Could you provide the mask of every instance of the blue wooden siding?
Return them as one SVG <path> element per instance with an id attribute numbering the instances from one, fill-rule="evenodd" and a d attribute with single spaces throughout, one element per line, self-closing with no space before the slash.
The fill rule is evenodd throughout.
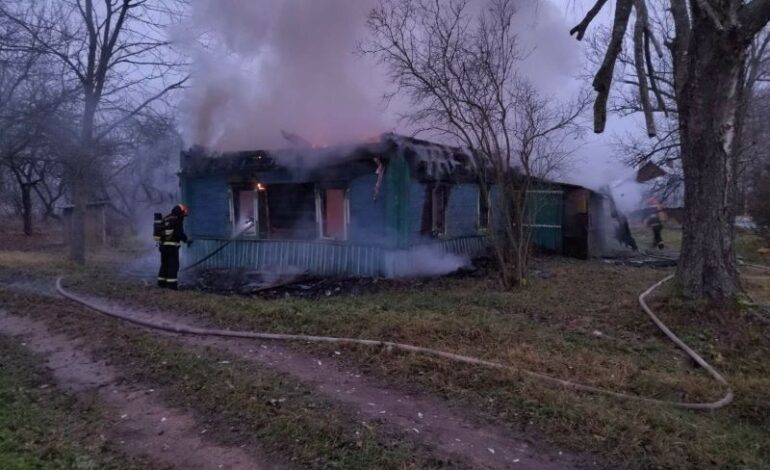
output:
<path id="1" fill-rule="evenodd" d="M 562 190 L 544 190 L 531 192 L 527 199 L 527 217 L 531 231 L 531 241 L 534 246 L 543 250 L 556 253 L 561 253 L 563 235 L 562 230 L 564 202 L 564 195 Z"/>
<path id="2" fill-rule="evenodd" d="M 429 239 L 420 234 L 426 185 L 413 179 L 405 166 L 386 175 L 377 199 L 372 198 L 378 175 L 370 174 L 354 179 L 349 185 L 349 239 L 343 242 L 241 239 L 236 241 L 201 266 L 208 268 L 241 268 L 264 270 L 290 266 L 318 275 L 353 276 L 397 276 L 415 270 L 414 250 L 433 245 L 447 252 L 471 256 L 482 254 L 488 241 L 478 233 L 478 185 L 465 183 L 455 185 L 450 189 L 446 218 L 447 233 L 443 239 Z M 182 184 L 185 200 L 190 206 L 191 214 L 186 224 L 187 231 L 196 242 L 186 255 L 190 262 L 195 262 L 222 245 L 231 234 L 229 182 L 226 175 L 208 175 L 204 177 L 184 177 Z M 555 252 L 562 251 L 563 193 L 559 190 L 547 190 L 530 194 L 529 210 L 532 215 L 530 222 L 533 243 L 540 248 Z M 491 217 L 495 217 L 494 202 Z"/>
<path id="3" fill-rule="evenodd" d="M 287 267 L 297 267 L 307 272 L 319 275 L 332 275 L 379 276 L 383 271 L 382 262 L 385 250 L 383 247 L 321 241 L 298 241 L 241 239 L 233 242 L 212 258 L 201 264 L 201 268 L 243 268 L 257 270 L 276 270 Z M 227 242 L 220 239 L 206 239 L 196 241 L 187 253 L 192 264 Z"/>
<path id="4" fill-rule="evenodd" d="M 381 187 L 378 197 L 374 200 L 374 191 L 378 178 L 376 174 L 371 174 L 356 179 L 351 182 L 348 193 L 350 214 L 349 229 L 349 242 L 376 245 L 385 244 L 387 240 L 385 231 L 387 187 Z"/>
<path id="5" fill-rule="evenodd" d="M 408 221 L 409 239 L 410 243 L 414 243 L 424 238 L 421 234 L 422 219 L 422 215 L 425 198 L 425 184 L 420 183 L 416 180 L 410 179 L 407 191 L 407 199 L 408 209 L 407 213 Z"/>
<path id="6" fill-rule="evenodd" d="M 191 238 L 210 237 L 226 237 L 231 235 L 232 228 L 230 220 L 229 209 L 230 205 L 227 179 L 224 175 L 212 175 L 204 177 L 187 178 L 184 185 L 186 200 L 190 208 L 190 215 L 186 223 L 186 229 Z"/>
<path id="7" fill-rule="evenodd" d="M 562 229 L 563 223 L 564 197 L 562 189 L 550 188 L 539 190 L 534 190 L 528 195 L 527 203 L 528 221 L 527 225 L 530 229 L 530 241 L 536 248 L 550 252 L 557 253 L 562 253 L 563 236 Z M 493 187 L 490 195 L 492 211 L 490 215 L 493 226 L 497 226 L 498 233 L 502 233 L 501 225 L 502 221 L 499 191 Z"/>
<path id="8" fill-rule="evenodd" d="M 384 178 L 384 190 L 387 195 L 385 199 L 386 208 L 385 215 L 385 226 L 386 244 L 392 246 L 405 247 L 409 245 L 411 240 L 409 218 L 410 206 L 409 187 L 412 180 L 412 176 L 409 167 L 401 155 L 391 159 L 387 166 Z"/>
<path id="9" fill-rule="evenodd" d="M 477 235 L 478 231 L 477 223 L 478 215 L 478 205 L 479 189 L 478 185 L 465 183 L 452 186 L 449 195 L 446 217 L 446 221 L 447 229 L 446 234 L 447 238 L 451 238 Z"/>
<path id="10" fill-rule="evenodd" d="M 451 186 L 446 213 L 446 232 L 445 239 L 478 235 L 478 199 L 479 189 L 477 184 L 462 183 Z M 409 219 L 409 225 L 410 243 L 425 241 L 425 237 L 421 235 L 422 217 L 426 193 L 426 184 L 411 179 L 408 190 L 409 210 L 407 215 Z"/>
<path id="11" fill-rule="evenodd" d="M 486 241 L 481 237 L 463 237 L 415 245 L 406 249 L 390 249 L 385 247 L 360 244 L 319 241 L 294 241 L 243 239 L 234 241 L 215 256 L 201 264 L 201 268 L 243 268 L 255 270 L 269 270 L 276 271 L 287 267 L 298 268 L 312 274 L 328 276 L 383 276 L 394 277 L 407 275 L 421 266 L 414 266 L 415 260 L 413 253 L 424 246 L 434 246 L 443 251 L 460 255 L 474 256 L 480 254 L 486 246 Z M 185 253 L 185 264 L 193 263 L 220 247 L 227 241 L 223 239 L 199 239 Z"/>

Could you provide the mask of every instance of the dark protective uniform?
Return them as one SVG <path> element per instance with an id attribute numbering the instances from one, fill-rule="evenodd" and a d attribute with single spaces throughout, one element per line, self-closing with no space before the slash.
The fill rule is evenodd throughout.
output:
<path id="1" fill-rule="evenodd" d="M 663 224 L 656 211 L 656 213 L 650 217 L 647 222 L 648 226 L 652 229 L 653 233 L 653 242 L 652 244 L 653 248 L 663 249 L 665 246 L 663 242 L 662 235 Z"/>
<path id="2" fill-rule="evenodd" d="M 188 238 L 184 231 L 183 223 L 185 212 L 179 204 L 163 220 L 163 229 L 161 233 L 159 244 L 161 260 L 160 270 L 158 276 L 158 286 L 176 290 L 178 286 L 179 256 L 179 249 L 182 243 L 188 242 Z"/>
<path id="3" fill-rule="evenodd" d="M 652 244 L 653 248 L 664 249 L 665 246 L 662 237 L 663 223 L 665 219 L 665 213 L 655 197 L 648 199 L 648 205 L 649 203 L 647 225 L 653 230 L 653 242 Z"/>

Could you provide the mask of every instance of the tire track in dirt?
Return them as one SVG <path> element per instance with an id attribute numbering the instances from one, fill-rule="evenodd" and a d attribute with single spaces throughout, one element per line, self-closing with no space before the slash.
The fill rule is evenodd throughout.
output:
<path id="1" fill-rule="evenodd" d="M 564 453 L 546 450 L 529 435 L 514 432 L 499 426 L 483 424 L 451 408 L 446 402 L 431 396 L 406 393 L 365 376 L 327 357 L 322 359 L 273 342 L 210 337 L 181 336 L 168 333 L 159 333 L 168 336 L 175 336 L 183 343 L 193 347 L 209 347 L 232 354 L 240 358 L 291 376 L 313 387 L 322 395 L 347 406 L 359 416 L 384 423 L 396 432 L 411 436 L 414 440 L 431 448 L 437 456 L 463 461 L 475 468 L 551 470 L 590 467 L 584 459 Z M 77 294 L 93 303 L 135 318 L 167 325 L 185 325 L 204 328 L 210 325 L 168 312 L 151 312 L 125 307 L 108 300 Z"/>
<path id="2" fill-rule="evenodd" d="M 242 449 L 217 445 L 207 440 L 202 433 L 203 429 L 190 414 L 180 409 L 168 407 L 155 397 L 153 388 L 137 383 L 125 384 L 120 370 L 94 357 L 83 339 L 71 339 L 62 335 L 52 333 L 44 323 L 15 315 L 0 308 L 0 334 L 22 338 L 27 349 L 46 357 L 48 366 L 59 388 L 86 397 L 93 397 L 106 406 L 110 413 L 108 427 L 111 431 L 110 439 L 117 444 L 116 448 L 129 455 L 141 455 L 168 467 L 189 470 L 232 469 L 261 469 L 270 470 L 284 467 L 262 456 L 258 458 Z"/>

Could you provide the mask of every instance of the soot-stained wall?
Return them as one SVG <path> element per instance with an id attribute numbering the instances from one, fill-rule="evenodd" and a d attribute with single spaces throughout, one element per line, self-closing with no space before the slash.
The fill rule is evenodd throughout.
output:
<path id="1" fill-rule="evenodd" d="M 191 209 L 191 214 L 186 223 L 186 228 L 192 238 L 199 237 L 229 237 L 231 233 L 231 223 L 229 219 L 230 204 L 227 178 L 223 175 L 209 175 L 202 177 L 190 177 L 186 179 L 184 187 L 186 192 L 184 196 Z"/>
<path id="2" fill-rule="evenodd" d="M 446 232 L 443 238 L 449 238 L 473 236 L 479 235 L 478 224 L 478 206 L 479 188 L 477 184 L 460 183 L 449 185 L 449 194 L 446 211 Z M 421 234 L 423 212 L 427 190 L 432 187 L 433 183 L 422 183 L 412 178 L 409 185 L 408 195 L 409 201 L 409 228 L 410 240 L 414 242 L 425 241 L 427 237 Z"/>
<path id="3" fill-rule="evenodd" d="M 479 189 L 478 185 L 465 183 L 455 185 L 450 189 L 446 218 L 447 229 L 446 233 L 447 237 L 458 237 L 478 235 L 478 205 Z"/>
<path id="4" fill-rule="evenodd" d="M 386 218 L 386 204 L 385 200 L 388 196 L 386 187 L 381 188 L 375 201 L 374 196 L 374 190 L 377 183 L 377 174 L 372 174 L 354 179 L 350 184 L 348 193 L 350 218 L 349 225 L 349 240 L 356 243 L 369 244 L 384 244 L 386 236 L 385 222 Z"/>

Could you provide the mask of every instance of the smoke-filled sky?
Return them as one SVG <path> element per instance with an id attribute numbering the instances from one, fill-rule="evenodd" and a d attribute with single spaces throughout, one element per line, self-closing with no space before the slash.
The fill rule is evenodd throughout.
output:
<path id="1" fill-rule="evenodd" d="M 202 0 L 196 3 L 193 19 L 195 30 L 209 32 L 210 48 L 195 50 L 194 80 L 185 108 L 189 116 L 187 138 L 192 142 L 223 149 L 268 148 L 286 146 L 280 131 L 299 134 L 316 144 L 325 144 L 375 134 L 389 128 L 390 124 L 379 98 L 386 84 L 369 61 L 354 54 L 356 43 L 365 34 L 365 16 L 374 3 L 370 0 L 259 0 Z"/>
<path id="2" fill-rule="evenodd" d="M 356 44 L 366 36 L 366 15 L 378 0 L 199 0 L 194 3 L 191 24 L 185 26 L 182 38 L 205 35 L 207 47 L 194 47 L 191 52 L 194 62 L 194 81 L 184 101 L 185 138 L 188 144 L 201 144 L 220 150 L 286 147 L 281 131 L 298 134 L 314 144 L 321 145 L 362 139 L 386 131 L 411 133 L 399 124 L 396 115 L 407 110 L 404 104 L 396 100 L 386 107 L 381 95 L 390 89 L 383 71 L 369 58 L 356 54 Z M 520 44 L 533 51 L 522 68 L 544 93 L 565 97 L 583 85 L 574 77 L 582 71 L 585 45 L 574 40 L 568 33 L 592 2 L 585 0 L 522 0 L 516 17 Z M 579 152 L 578 163 L 590 158 L 594 169 L 581 177 L 580 163 L 568 179 L 597 186 L 584 178 L 596 175 L 598 166 L 612 173 L 623 170 L 609 161 L 609 136 L 591 137 Z M 611 12 L 609 7 L 599 20 L 605 22 Z"/>
<path id="3" fill-rule="evenodd" d="M 389 130 L 402 130 L 394 117 L 400 110 L 397 102 L 385 110 L 381 97 L 388 88 L 384 73 L 371 59 L 356 54 L 356 43 L 366 37 L 365 15 L 377 4 L 376 0 L 259 0 L 201 0 L 195 3 L 192 30 L 207 33 L 209 47 L 195 49 L 195 81 L 188 97 L 188 139 L 195 142 L 231 149 L 282 145 L 281 130 L 299 134 L 318 144 L 355 139 Z M 564 83 L 578 72 L 582 56 L 580 45 L 569 38 L 565 13 L 548 0 L 522 1 L 517 18 L 522 48 L 535 50 L 522 68 L 549 93 L 564 90 Z"/>

